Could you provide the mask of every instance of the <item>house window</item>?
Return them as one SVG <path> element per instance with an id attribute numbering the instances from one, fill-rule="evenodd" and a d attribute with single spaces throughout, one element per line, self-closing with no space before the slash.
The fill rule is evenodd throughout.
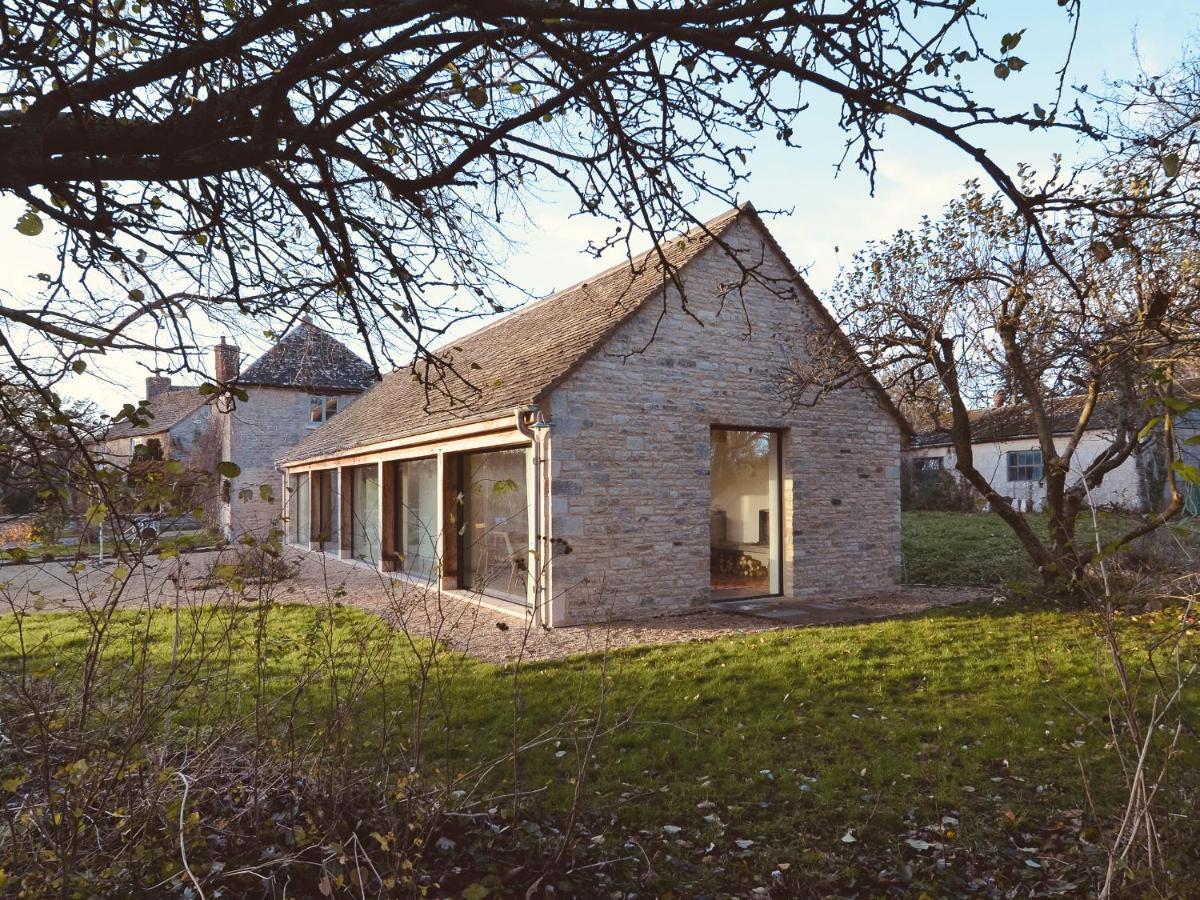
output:
<path id="1" fill-rule="evenodd" d="M 929 480 L 936 479 L 944 469 L 944 457 L 940 456 L 932 456 L 930 457 L 917 457 L 913 459 L 913 473 L 915 478 L 919 480 Z"/>
<path id="2" fill-rule="evenodd" d="M 326 396 L 310 395 L 310 417 L 309 421 L 311 425 L 318 425 L 331 419 L 338 412 L 338 396 Z"/>
<path id="3" fill-rule="evenodd" d="M 1038 450 L 1016 451 L 1009 451 L 1006 458 L 1007 464 L 1007 481 L 1012 482 L 1028 482 L 1041 481 L 1043 477 L 1043 465 L 1042 452 Z"/>

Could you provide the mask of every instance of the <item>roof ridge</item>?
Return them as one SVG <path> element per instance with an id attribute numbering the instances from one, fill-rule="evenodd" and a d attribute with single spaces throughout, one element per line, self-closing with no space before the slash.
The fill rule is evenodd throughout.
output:
<path id="1" fill-rule="evenodd" d="M 430 350 L 436 353 L 453 346 L 458 342 L 482 334 L 490 329 L 574 291 L 584 288 L 600 279 L 628 269 L 636 269 L 638 263 L 646 261 L 655 251 L 677 246 L 694 236 L 706 235 L 717 224 L 725 224 L 724 220 L 738 218 L 745 210 L 754 211 L 749 201 L 726 210 L 719 215 L 667 240 L 661 244 L 656 244 L 632 257 L 627 257 L 600 271 L 577 281 L 546 296 L 508 311 L 475 329 L 454 339 L 447 339 L 446 343 Z"/>

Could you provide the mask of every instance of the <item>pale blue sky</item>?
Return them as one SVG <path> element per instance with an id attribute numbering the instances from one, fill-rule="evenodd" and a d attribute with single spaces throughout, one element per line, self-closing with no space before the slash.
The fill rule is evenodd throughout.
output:
<path id="1" fill-rule="evenodd" d="M 871 196 L 866 178 L 849 164 L 836 178 L 834 168 L 843 151 L 835 103 L 815 99 L 796 132 L 803 148 L 789 151 L 765 135 L 750 160 L 751 178 L 740 199 L 752 201 L 757 207 L 791 210 L 768 223 L 795 264 L 807 269 L 809 282 L 819 294 L 831 283 L 839 265 L 868 240 L 885 238 L 896 229 L 914 224 L 922 214 L 935 215 L 968 178 L 982 175 L 970 159 L 934 138 L 907 126 L 892 125 L 882 145 L 875 194 Z M 1146 69 L 1158 72 L 1176 60 L 1186 39 L 1200 28 L 1200 13 L 1192 2 L 1157 0 L 1135 3 L 1084 0 L 1079 39 L 1067 82 L 1099 88 L 1106 78 L 1129 77 L 1137 71 L 1134 44 Z M 1056 0 L 982 1 L 990 17 L 981 32 L 987 45 L 997 51 L 1001 34 L 1026 28 L 1018 53 L 1029 65 L 1002 83 L 983 64 L 971 84 L 979 88 L 981 98 L 1006 111 L 1029 110 L 1034 102 L 1049 106 L 1071 26 Z M 530 207 L 531 219 L 506 270 L 511 279 L 538 295 L 562 288 L 618 261 L 616 256 L 599 261 L 583 253 L 589 239 L 598 239 L 610 231 L 612 223 L 569 217 L 569 209 L 552 194 Z M 69 394 L 93 400 L 109 412 L 140 397 L 145 369 L 131 356 L 112 355 L 63 386 Z M 37 288 L 33 276 L 54 266 L 51 229 L 31 240 L 0 224 L 0 289 L 16 300 Z M 1010 168 L 1023 161 L 1044 169 L 1055 151 L 1063 154 L 1068 164 L 1082 152 L 1069 135 L 997 128 L 973 136 L 1001 163 Z M 247 334 L 236 336 L 248 360 L 266 347 L 259 327 L 250 323 Z M 22 206 L 5 201 L 0 202 L 0 223 L 16 223 Z M 697 209 L 701 219 L 721 212 L 719 207 Z"/>

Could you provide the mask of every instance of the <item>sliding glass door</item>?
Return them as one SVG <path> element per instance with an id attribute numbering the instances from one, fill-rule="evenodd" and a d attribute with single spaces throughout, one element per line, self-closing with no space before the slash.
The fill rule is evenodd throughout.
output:
<path id="1" fill-rule="evenodd" d="M 437 463 L 435 458 L 398 462 L 399 497 L 396 512 L 396 524 L 402 571 L 430 580 L 438 570 L 436 531 L 437 527 L 437 506 L 439 494 L 437 480 Z"/>
<path id="2" fill-rule="evenodd" d="M 777 594 L 781 592 L 781 562 L 779 436 L 773 432 L 713 427 L 711 431 L 712 462 L 710 473 L 710 584 L 713 600 L 732 599 Z"/>
<path id="3" fill-rule="evenodd" d="M 307 472 L 292 477 L 292 495 L 290 499 L 290 516 L 289 529 L 293 543 L 307 547 L 310 540 L 311 510 L 310 476 Z"/>
<path id="4" fill-rule="evenodd" d="M 312 503 L 315 511 L 316 533 L 311 536 L 313 541 L 317 542 L 322 550 L 338 552 L 339 544 L 339 534 L 340 518 L 338 492 L 338 471 L 334 469 L 314 471 L 311 476 L 311 488 Z"/>
<path id="5" fill-rule="evenodd" d="M 463 527 L 460 584 L 469 590 L 525 604 L 527 599 L 529 535 L 526 466 L 527 450 L 520 448 L 463 454 Z"/>
<path id="6" fill-rule="evenodd" d="M 355 466 L 351 471 L 351 556 L 356 559 L 377 563 L 380 558 L 380 488 L 378 464 Z"/>

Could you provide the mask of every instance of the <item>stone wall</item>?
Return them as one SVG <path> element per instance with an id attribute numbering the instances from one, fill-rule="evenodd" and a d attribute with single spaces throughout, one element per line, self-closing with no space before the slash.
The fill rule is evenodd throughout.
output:
<path id="1" fill-rule="evenodd" d="M 233 411 L 218 414 L 221 420 L 223 459 L 235 462 L 241 469 L 240 475 L 230 480 L 228 501 L 223 504 L 220 527 L 228 534 L 235 537 L 245 531 L 262 532 L 271 527 L 282 514 L 281 481 L 275 460 L 288 449 L 296 444 L 316 427 L 310 423 L 310 394 L 305 390 L 267 386 L 247 386 L 248 401 L 238 403 Z M 339 395 L 339 411 L 349 406 L 359 395 Z M 263 484 L 270 488 L 270 499 L 264 499 L 261 492 Z"/>
<path id="2" fill-rule="evenodd" d="M 781 429 L 784 595 L 848 599 L 893 588 L 899 572 L 900 433 L 898 425 L 871 392 L 845 387 L 817 403 L 788 411 L 778 392 L 780 372 L 803 344 L 797 335 L 825 327 L 802 296 L 784 300 L 765 285 L 751 283 L 722 297 L 724 286 L 739 283 L 740 271 L 719 246 L 712 246 L 686 268 L 683 279 L 689 314 L 682 311 L 674 288 L 623 324 L 606 344 L 551 393 L 552 538 L 568 543 L 572 552 L 555 556 L 552 591 L 565 605 L 565 622 L 678 613 L 709 602 L 710 427 L 716 425 Z M 756 225 L 742 221 L 725 234 L 726 242 L 752 260 L 765 253 L 762 272 L 786 280 L 791 268 L 765 244 Z"/>
<path id="3" fill-rule="evenodd" d="M 152 440 L 158 440 L 166 457 L 186 462 L 196 446 L 203 438 L 210 423 L 210 408 L 207 404 L 201 406 L 172 426 L 168 431 L 145 434 L 135 438 L 123 437 L 99 442 L 102 458 L 115 465 L 126 465 L 131 458 L 134 445 L 146 444 Z"/>

